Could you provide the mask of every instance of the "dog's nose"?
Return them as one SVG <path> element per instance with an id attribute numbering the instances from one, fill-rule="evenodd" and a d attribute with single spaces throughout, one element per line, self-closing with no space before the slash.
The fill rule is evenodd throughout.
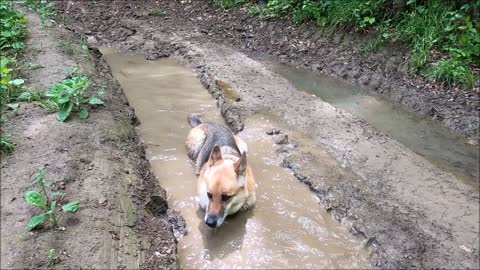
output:
<path id="1" fill-rule="evenodd" d="M 208 216 L 205 222 L 208 226 L 214 228 L 212 227 L 216 227 L 217 223 L 217 218 L 214 216 Z"/>

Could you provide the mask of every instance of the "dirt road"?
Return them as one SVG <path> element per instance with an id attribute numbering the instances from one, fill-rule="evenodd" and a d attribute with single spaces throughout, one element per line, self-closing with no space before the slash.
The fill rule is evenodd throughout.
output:
<path id="1" fill-rule="evenodd" d="M 110 254 L 115 262 L 89 265 L 95 267 L 148 265 L 170 267 L 176 263 L 174 240 L 170 221 L 181 219 L 166 209 L 165 195 L 160 196 L 160 214 L 155 217 L 142 210 L 153 193 L 163 193 L 149 170 L 142 145 L 132 125 L 136 120 L 122 92 L 95 47 L 113 47 L 125 53 L 144 54 L 150 60 L 170 56 L 182 64 L 195 70 L 202 83 L 215 99 L 225 121 L 236 133 L 242 131 L 246 124 L 242 120 L 258 113 L 271 115 L 282 131 L 289 135 L 289 143 L 277 147 L 278 165 L 289 169 L 296 178 L 307 185 L 336 220 L 348 227 L 351 233 L 365 240 L 370 254 L 371 266 L 375 268 L 479 268 L 479 187 L 466 183 L 433 165 L 401 144 L 375 130 L 362 120 L 294 87 L 289 81 L 268 69 L 264 64 L 251 58 L 245 51 L 256 47 L 260 52 L 268 51 L 294 63 L 315 64 L 310 54 L 286 53 L 275 39 L 283 26 L 281 22 L 255 26 L 263 23 L 240 13 L 224 13 L 208 8 L 206 1 L 181 1 L 110 2 L 64 1 L 56 4 L 57 10 L 64 18 L 65 27 L 73 32 L 73 36 L 90 40 L 95 66 L 92 75 L 97 85 L 108 87 L 107 107 L 96 108 L 85 124 L 70 123 L 64 128 L 49 114 L 34 108 L 23 111 L 17 116 L 16 133 L 24 135 L 18 141 L 22 147 L 15 156 L 2 160 L 2 196 L 11 184 L 19 193 L 15 179 L 25 179 L 19 190 L 23 192 L 37 166 L 47 163 L 52 164 L 51 172 L 64 173 L 73 170 L 76 179 L 86 179 L 66 185 L 72 195 L 95 188 L 94 194 L 79 194 L 94 213 L 77 217 L 83 223 L 99 220 L 116 228 L 113 235 L 125 235 L 117 228 L 131 228 L 127 235 L 135 235 L 149 243 L 144 254 L 137 257 L 122 249 L 114 252 L 107 248 L 103 254 Z M 319 67 L 327 67 L 325 73 L 361 81 L 381 92 L 386 91 L 406 105 L 424 113 L 429 111 L 428 105 L 421 108 L 410 87 L 401 86 L 402 91 L 394 91 L 395 84 L 388 86 L 386 81 L 394 78 L 386 73 L 378 74 L 374 72 L 385 67 L 357 70 L 358 65 L 348 70 L 339 59 L 348 50 L 331 49 L 337 45 L 325 44 L 324 52 L 340 61 L 337 66 L 325 60 Z M 477 96 L 457 94 L 453 99 L 468 105 L 455 109 L 437 109 L 447 125 L 474 138 L 478 135 Z M 2 224 L 24 222 L 4 215 L 4 205 L 10 204 L 26 218 L 29 214 L 22 201 L 2 197 Z M 55 124 L 57 136 L 47 134 L 39 150 L 33 150 L 27 130 L 41 131 Z M 125 213 L 121 198 L 126 198 L 135 210 L 136 226 L 128 225 L 128 217 L 122 216 L 112 221 L 104 217 L 112 213 Z M 38 266 L 32 262 L 10 255 L 21 249 L 31 257 L 33 246 L 25 250 L 24 245 L 14 244 L 10 252 L 5 255 L 16 266 Z M 239 102 L 228 102 L 217 80 L 227 82 L 241 97 Z M 288 30 L 291 35 L 317 37 L 321 42 L 322 34 L 306 26 L 300 30 Z M 75 225 L 80 231 L 89 232 L 93 242 L 99 242 L 102 231 Z M 335 159 L 331 167 L 335 172 L 320 170 L 325 155 Z M 451 95 L 447 92 L 433 92 L 422 95 L 423 104 L 430 104 L 435 95 Z M 102 195 L 109 198 L 107 215 L 96 202 Z M 402 66 L 404 53 L 400 52 L 387 66 Z M 336 43 L 348 46 L 352 41 L 348 35 L 333 38 Z M 100 187 L 87 180 L 96 177 L 102 179 Z M 81 258 L 65 260 L 74 268 Z M 87 170 L 89 165 L 104 164 L 99 170 Z M 49 232 L 40 232 L 37 237 L 48 237 Z M 94 250 L 85 250 L 85 255 L 96 254 Z M 27 167 L 18 160 L 35 164 Z M 2 242 L 2 267 L 5 262 Z M 417 81 L 412 81 L 413 85 L 423 85 Z M 64 138 L 59 146 L 57 138 Z M 57 160 L 47 160 L 54 155 Z M 45 243 L 37 238 L 35 243 Z M 120 186 L 111 190 L 113 184 Z M 52 144 L 60 147 L 46 147 Z"/>

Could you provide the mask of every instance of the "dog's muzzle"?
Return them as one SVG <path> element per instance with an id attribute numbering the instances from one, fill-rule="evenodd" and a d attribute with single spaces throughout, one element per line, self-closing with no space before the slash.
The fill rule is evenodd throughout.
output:
<path id="1" fill-rule="evenodd" d="M 206 224 L 210 227 L 215 228 L 217 226 L 217 222 L 218 218 L 217 216 L 207 216 L 206 220 L 205 221 Z"/>

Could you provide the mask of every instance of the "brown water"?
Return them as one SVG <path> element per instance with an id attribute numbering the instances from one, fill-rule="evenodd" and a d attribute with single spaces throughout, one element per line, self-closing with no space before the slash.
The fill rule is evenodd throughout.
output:
<path id="1" fill-rule="evenodd" d="M 148 146 L 147 153 L 155 173 L 163 187 L 167 190 L 170 205 L 181 212 L 187 223 L 188 234 L 179 240 L 178 249 L 181 268 L 365 268 L 369 266 L 366 251 L 363 247 L 364 243 L 352 236 L 344 226 L 336 222 L 324 209 L 319 206 L 317 198 L 302 184 L 292 177 L 287 170 L 279 167 L 274 157 L 274 147 L 270 137 L 265 134 L 265 130 L 273 125 L 272 120 L 260 115 L 247 119 L 245 129 L 240 135 L 249 145 L 249 158 L 258 186 L 256 207 L 228 218 L 222 227 L 215 229 L 208 228 L 203 221 L 203 214 L 199 209 L 196 199 L 196 180 L 192 164 L 188 159 L 184 147 L 185 138 L 190 128 L 186 121 L 186 116 L 192 112 L 204 112 L 204 120 L 220 123 L 223 121 L 212 99 L 191 70 L 185 68 L 168 59 L 155 62 L 146 62 L 143 56 L 117 56 L 112 49 L 102 49 L 115 77 L 119 81 L 142 124 L 139 129 L 141 136 Z"/>
<path id="2" fill-rule="evenodd" d="M 309 70 L 298 69 L 285 65 L 276 63 L 268 58 L 262 58 L 262 62 L 266 64 L 273 70 L 293 83 L 297 88 L 317 96 L 336 107 L 343 109 L 363 119 L 372 126 L 396 140 L 439 167 L 454 174 L 458 177 L 475 186 L 479 186 L 480 168 L 479 164 L 480 156 L 480 147 L 476 145 L 470 145 L 465 138 L 449 130 L 445 127 L 428 118 L 419 116 L 406 111 L 402 108 L 378 97 L 359 87 L 341 80 L 318 74 Z"/>

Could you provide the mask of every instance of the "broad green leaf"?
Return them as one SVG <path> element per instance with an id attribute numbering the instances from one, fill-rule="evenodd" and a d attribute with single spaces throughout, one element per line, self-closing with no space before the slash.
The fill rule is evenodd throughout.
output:
<path id="1" fill-rule="evenodd" d="M 78 114 L 79 118 L 84 119 L 86 119 L 87 118 L 89 114 L 87 108 L 86 110 L 85 108 L 81 110 Z"/>
<path id="2" fill-rule="evenodd" d="M 91 104 L 93 104 L 100 105 L 105 103 L 101 100 L 97 98 L 93 97 L 89 99 L 88 103 Z"/>
<path id="3" fill-rule="evenodd" d="M 65 212 L 68 212 L 73 213 L 77 212 L 80 207 L 80 203 L 78 201 L 74 201 L 62 206 L 62 210 Z"/>
<path id="4" fill-rule="evenodd" d="M 40 192 L 34 191 L 28 191 L 26 194 L 25 198 L 27 203 L 33 206 L 41 207 L 41 208 L 45 209 L 46 207 L 46 202 L 43 196 Z"/>
<path id="5" fill-rule="evenodd" d="M 57 115 L 57 119 L 62 122 L 63 122 L 67 119 L 70 114 L 73 107 L 73 103 L 69 101 L 61 106 L 60 110 Z"/>
<path id="6" fill-rule="evenodd" d="M 40 215 L 35 216 L 28 222 L 27 226 L 28 230 L 32 230 L 43 224 L 45 221 L 45 216 L 42 214 Z"/>
<path id="7" fill-rule="evenodd" d="M 12 103 L 10 104 L 6 104 L 7 107 L 15 111 L 19 108 L 20 104 L 18 103 Z"/>
<path id="8" fill-rule="evenodd" d="M 15 80 L 8 82 L 11 84 L 15 86 L 19 86 L 24 84 L 24 80 L 22 79 L 15 79 Z"/>

